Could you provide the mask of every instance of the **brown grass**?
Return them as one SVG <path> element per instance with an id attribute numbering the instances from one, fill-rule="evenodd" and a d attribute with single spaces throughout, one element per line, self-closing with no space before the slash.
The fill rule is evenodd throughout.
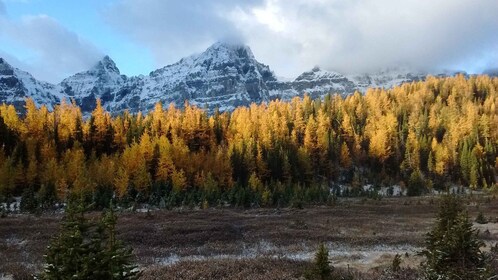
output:
<path id="1" fill-rule="evenodd" d="M 282 275 L 287 279 L 295 279 L 320 242 L 325 242 L 330 246 L 332 263 L 338 267 L 350 267 L 365 272 L 389 264 L 394 254 L 409 251 L 409 256 L 404 258 L 404 264 L 413 267 L 421 261 L 414 256 L 414 250 L 423 246 L 424 235 L 431 227 L 437 207 L 437 199 L 427 197 L 423 198 L 393 198 L 380 200 L 342 199 L 334 207 L 316 207 L 301 209 L 253 209 L 249 210 L 227 209 L 154 211 L 150 214 L 125 212 L 119 214 L 118 227 L 119 238 L 134 249 L 136 261 L 145 272 L 144 276 L 153 277 L 159 273 L 179 273 L 176 279 L 242 279 L 237 276 L 251 275 L 250 279 L 276 279 Z M 28 275 L 40 271 L 44 251 L 50 239 L 58 233 L 61 214 L 44 214 L 40 217 L 28 215 L 12 215 L 0 219 L 0 274 Z M 475 196 L 467 208 L 473 220 L 480 210 L 488 217 L 498 216 L 498 200 L 488 200 Z M 490 245 L 498 241 L 498 229 L 495 223 L 479 226 L 482 238 Z M 171 265 L 158 265 L 174 255 L 179 261 L 165 261 Z"/>
<path id="2" fill-rule="evenodd" d="M 306 262 L 302 262 L 286 260 L 262 259 L 253 259 L 251 260 L 223 260 L 201 261 L 190 261 L 184 262 L 170 266 L 152 266 L 142 275 L 142 279 L 146 280 L 159 279 L 164 279 L 166 275 L 168 279 L 188 279 L 192 280 L 203 279 L 252 279 L 256 280 L 279 279 L 301 279 L 302 273 L 308 265 Z"/>

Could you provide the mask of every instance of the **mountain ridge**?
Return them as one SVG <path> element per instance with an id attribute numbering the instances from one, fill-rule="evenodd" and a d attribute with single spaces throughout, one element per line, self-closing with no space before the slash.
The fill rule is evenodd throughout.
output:
<path id="1" fill-rule="evenodd" d="M 73 100 L 82 110 L 84 114 L 89 114 L 95 106 L 97 99 L 101 99 L 103 107 L 112 113 L 117 113 L 127 110 L 132 113 L 149 111 L 158 102 L 165 104 L 173 103 L 180 108 L 187 99 L 192 104 L 206 109 L 211 112 L 217 107 L 221 111 L 230 111 L 239 106 L 247 106 L 253 103 L 267 102 L 274 99 L 289 100 L 296 96 L 307 94 L 314 98 L 323 96 L 329 93 L 350 94 L 356 91 L 364 92 L 368 87 L 379 87 L 390 88 L 405 82 L 424 80 L 429 73 L 394 69 L 378 73 L 347 75 L 336 72 L 322 70 L 319 66 L 304 72 L 292 81 L 279 80 L 269 66 L 258 61 L 248 45 L 217 42 L 203 52 L 183 58 L 177 62 L 152 71 L 148 75 L 128 76 L 122 74 L 112 59 L 106 55 L 89 70 L 80 72 L 66 78 L 56 85 L 36 80 L 31 74 L 13 67 L 0 57 L 0 103 L 12 104 L 18 109 L 22 109 L 25 98 L 33 98 L 37 106 L 46 105 L 50 109 L 63 100 Z M 458 72 L 448 72 L 435 75 L 450 76 Z"/>

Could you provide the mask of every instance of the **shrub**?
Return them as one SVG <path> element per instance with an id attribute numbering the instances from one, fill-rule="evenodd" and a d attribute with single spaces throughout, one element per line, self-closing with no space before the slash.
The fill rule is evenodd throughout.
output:
<path id="1" fill-rule="evenodd" d="M 479 212 L 475 220 L 476 223 L 483 224 L 487 224 L 488 222 L 486 218 L 484 216 L 482 212 L 483 211 L 479 211 Z"/>
<path id="2" fill-rule="evenodd" d="M 401 255 L 398 254 L 397 253 L 393 259 L 391 266 L 391 270 L 394 272 L 398 272 L 400 270 L 401 266 Z"/>

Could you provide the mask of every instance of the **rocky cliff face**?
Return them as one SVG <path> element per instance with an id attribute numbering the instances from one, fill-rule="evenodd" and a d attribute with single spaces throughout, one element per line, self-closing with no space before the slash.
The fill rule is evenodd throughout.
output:
<path id="1" fill-rule="evenodd" d="M 57 93 L 56 86 L 43 82 L 37 80 L 28 73 L 15 68 L 8 64 L 4 59 L 0 58 L 0 103 L 13 104 L 16 108 L 22 112 L 24 109 L 24 102 L 25 98 L 32 98 L 37 106 L 46 105 L 49 109 L 53 109 L 53 105 L 60 103 L 60 97 Z"/>
<path id="2" fill-rule="evenodd" d="M 0 103 L 12 104 L 22 111 L 25 98 L 32 98 L 37 105 L 47 105 L 50 110 L 63 99 L 70 101 L 74 100 L 82 109 L 83 113 L 87 115 L 94 109 L 97 98 L 101 99 L 105 109 L 116 114 L 126 110 L 132 113 L 149 111 L 157 101 L 166 104 L 174 103 L 178 107 L 182 107 L 185 101 L 212 112 L 216 107 L 223 111 L 229 111 L 238 106 L 246 106 L 252 103 L 266 102 L 273 99 L 289 100 L 294 97 L 308 94 L 314 98 L 330 93 L 349 94 L 358 91 L 362 92 L 371 87 L 391 88 L 402 83 L 423 80 L 428 74 L 400 69 L 394 69 L 371 74 L 347 75 L 321 70 L 318 66 L 300 75 L 292 81 L 279 81 L 268 66 L 258 62 L 248 46 L 236 44 L 216 43 L 203 52 L 183 59 L 176 63 L 156 70 L 147 75 L 129 77 L 122 75 L 114 62 L 107 55 L 90 70 L 76 74 L 55 85 L 36 80 L 28 73 L 12 67 L 0 57 Z M 454 74 L 449 72 L 438 75 L 445 76 Z"/>
<path id="3" fill-rule="evenodd" d="M 210 109 L 219 108 L 223 111 L 231 110 L 240 105 L 247 105 L 253 102 L 269 101 L 267 83 L 276 79 L 268 66 L 260 63 L 256 60 L 250 49 L 246 46 L 218 43 L 212 46 L 202 53 L 185 58 L 176 63 L 154 71 L 140 81 L 140 92 L 142 109 L 150 109 L 158 100 L 165 104 L 174 102 L 181 107 L 186 99 L 192 104 Z"/>
<path id="4" fill-rule="evenodd" d="M 107 110 L 112 110 L 116 95 L 127 82 L 127 77 L 123 75 L 120 75 L 120 72 L 113 61 L 106 55 L 102 60 L 97 63 L 93 68 L 87 71 L 79 73 L 65 79 L 59 84 L 57 89 L 60 93 L 60 95 L 65 97 L 69 100 L 74 100 L 81 108 L 83 112 L 91 112 L 95 107 L 97 98 L 101 99 L 102 103 Z"/>
<path id="5" fill-rule="evenodd" d="M 286 82 L 278 82 L 271 84 L 271 95 L 273 99 L 277 98 L 285 100 L 289 100 L 296 96 L 302 96 L 305 94 L 309 94 L 313 99 L 329 93 L 335 93 L 346 94 L 353 93 L 357 88 L 356 84 L 345 76 L 339 73 L 321 70 L 318 66 L 309 71 L 305 72 L 297 77 L 295 80 Z"/>

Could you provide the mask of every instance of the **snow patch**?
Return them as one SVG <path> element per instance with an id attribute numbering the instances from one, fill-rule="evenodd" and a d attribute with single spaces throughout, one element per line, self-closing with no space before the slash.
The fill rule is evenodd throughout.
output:
<path id="1" fill-rule="evenodd" d="M 309 261 L 313 259 L 315 254 L 316 248 L 303 244 L 299 244 L 291 248 L 283 246 L 279 247 L 267 241 L 260 241 L 258 244 L 248 246 L 244 244 L 240 254 L 214 254 L 181 256 L 174 253 L 165 257 L 156 259 L 155 262 L 160 265 L 170 266 L 185 261 L 198 261 L 221 260 L 227 259 L 234 260 L 253 259 L 262 257 L 280 259 L 284 259 L 304 261 Z M 346 245 L 333 242 L 328 242 L 326 245 L 329 251 L 329 258 L 333 264 L 347 263 L 366 264 L 370 264 L 374 263 L 383 256 L 388 255 L 403 254 L 407 253 L 411 255 L 416 254 L 421 248 L 408 245 L 380 245 L 359 247 Z"/>

